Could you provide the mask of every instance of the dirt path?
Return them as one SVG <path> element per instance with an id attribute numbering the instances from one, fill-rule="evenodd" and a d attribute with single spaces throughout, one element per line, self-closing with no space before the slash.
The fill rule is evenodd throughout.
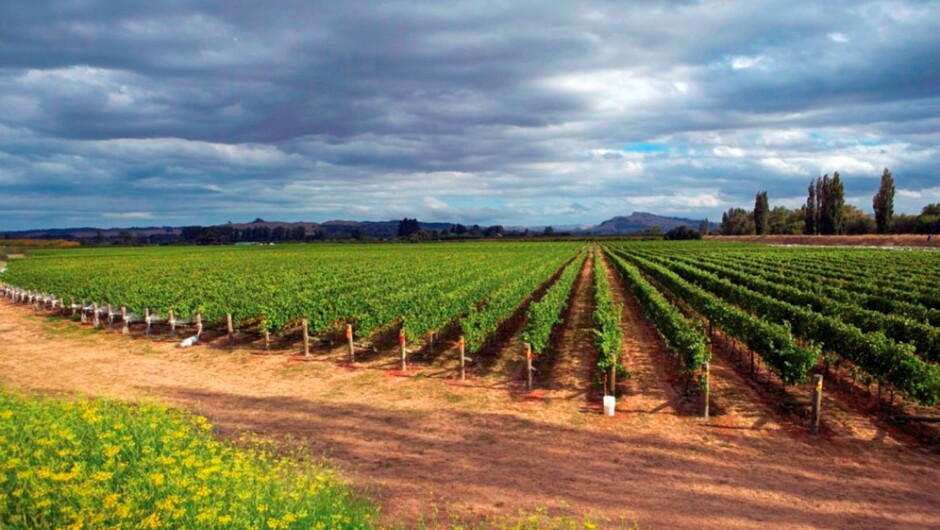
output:
<path id="1" fill-rule="evenodd" d="M 598 252 L 598 256 L 602 258 L 608 281 L 612 287 L 614 300 L 623 306 L 621 322 L 624 334 L 622 352 L 623 366 L 631 374 L 623 385 L 625 392 L 623 406 L 625 411 L 640 414 L 639 418 L 651 415 L 661 416 L 666 425 L 673 424 L 679 411 L 689 408 L 682 406 L 676 392 L 670 383 L 671 377 L 666 367 L 668 353 L 665 343 L 645 318 L 636 299 L 629 291 L 622 276 L 616 272 L 602 252 Z"/>
<path id="2" fill-rule="evenodd" d="M 594 297 L 593 292 L 593 272 L 595 255 L 593 251 L 585 260 L 573 287 L 565 317 L 566 325 L 558 332 L 553 344 L 554 362 L 548 364 L 539 378 L 549 390 L 552 399 L 560 399 L 586 404 L 590 401 L 597 401 L 592 394 L 594 370 L 597 362 L 597 355 L 590 330 L 593 326 Z"/>
<path id="3" fill-rule="evenodd" d="M 940 528 L 940 456 L 871 439 L 850 444 L 774 429 L 716 429 L 703 426 L 697 418 L 671 414 L 668 406 L 653 414 L 631 412 L 608 418 L 582 410 L 581 404 L 556 399 L 537 407 L 485 384 L 463 387 L 443 378 L 390 376 L 387 368 L 395 359 L 391 351 L 353 368 L 340 365 L 323 353 L 306 362 L 240 349 L 233 352 L 202 346 L 180 351 L 171 343 L 95 331 L 0 300 L 0 385 L 49 393 L 76 392 L 130 399 L 147 397 L 193 410 L 210 418 L 225 435 L 248 430 L 278 438 L 288 435 L 305 440 L 314 451 L 322 452 L 358 484 L 376 493 L 388 521 L 413 521 L 434 503 L 467 516 L 513 514 L 520 508 L 544 507 L 570 514 L 599 514 L 618 521 L 621 515 L 648 528 Z M 646 379 L 637 379 L 637 392 L 627 397 L 631 408 L 647 411 L 669 401 L 654 369 Z"/>

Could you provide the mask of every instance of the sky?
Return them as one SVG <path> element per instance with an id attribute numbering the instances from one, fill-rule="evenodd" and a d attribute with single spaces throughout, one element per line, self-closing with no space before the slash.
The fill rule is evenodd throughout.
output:
<path id="1" fill-rule="evenodd" d="M 85 226 L 108 227 L 246 222 L 256 218 L 289 221 L 420 219 L 520 226 L 591 224 L 636 211 L 717 220 L 728 207 L 752 207 L 757 191 L 768 190 L 771 206 L 800 207 L 811 178 L 840 171 L 849 203 L 869 211 L 884 167 L 890 168 L 897 184 L 895 211 L 914 214 L 940 196 L 940 2 L 648 1 L 509 2 L 207 1 L 106 2 L 33 0 L 0 2 L 0 230 Z"/>

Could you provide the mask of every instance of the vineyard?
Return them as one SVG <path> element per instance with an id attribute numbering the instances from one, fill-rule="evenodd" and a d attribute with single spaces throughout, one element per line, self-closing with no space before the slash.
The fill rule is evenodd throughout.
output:
<path id="1" fill-rule="evenodd" d="M 106 328 L 152 338 L 127 347 L 143 352 L 165 345 L 163 357 L 129 356 L 119 350 L 109 359 L 136 388 L 153 389 L 152 374 L 196 370 L 181 388 L 159 391 L 216 404 L 217 415 L 272 400 L 264 415 L 253 409 L 226 422 L 236 428 L 333 439 L 332 447 L 382 447 L 365 461 L 373 473 L 393 482 L 403 475 L 429 489 L 457 487 L 467 468 L 444 447 L 445 456 L 424 463 L 421 456 L 432 450 L 411 408 L 461 410 L 460 429 L 443 438 L 478 440 L 481 457 L 467 456 L 489 478 L 506 452 L 519 468 L 563 439 L 567 452 L 591 459 L 599 439 L 567 427 L 575 415 L 607 413 L 607 399 L 617 399 L 617 422 L 629 433 L 648 426 L 650 416 L 667 407 L 672 415 L 654 435 L 618 442 L 634 451 L 651 444 L 647 459 L 665 450 L 656 437 L 673 436 L 697 455 L 719 429 L 762 430 L 766 402 L 789 425 L 801 425 L 807 416 L 791 410 L 812 409 L 811 432 L 817 432 L 823 379 L 827 388 L 822 434 L 851 431 L 847 417 L 870 419 L 877 430 L 899 429 L 912 439 L 937 440 L 935 432 L 923 435 L 940 417 L 940 260 L 934 251 L 764 246 L 729 242 L 570 241 L 387 245 L 316 244 L 255 247 L 76 249 L 39 250 L 9 263 L 0 277 L 0 290 L 12 311 L 38 312 L 41 327 L 54 320 L 71 329 Z M 81 369 L 72 384 L 69 363 L 73 347 L 21 357 L 49 356 L 53 363 L 18 371 L 23 378 L 44 370 L 61 374 L 38 388 L 55 388 L 108 377 L 97 368 Z M 198 368 L 175 348 L 203 326 L 213 331 L 205 341 L 239 355 L 200 353 Z M 245 363 L 250 375 L 233 375 L 218 394 L 197 387 L 226 362 Z M 560 416 L 562 424 L 534 427 L 505 411 Z M 590 481 L 599 468 L 576 462 L 560 474 Z M 552 467 L 538 484 L 558 484 L 553 495 L 564 496 L 570 484 L 554 480 Z M 396 452 L 413 467 L 389 465 L 386 451 Z M 350 351 L 371 352 L 346 363 L 344 329 Z M 280 338 L 271 351 L 260 351 L 268 333 Z M 490 505 L 502 501 L 503 489 L 486 493 Z M 97 342 L 81 349 L 83 357 L 96 356 Z M 346 401 L 347 392 L 370 401 L 360 415 L 361 399 Z M 262 376 L 255 365 L 280 362 Z M 919 430 L 895 427 L 897 419 L 915 424 Z M 408 400 L 407 411 L 394 412 L 399 399 Z M 356 468 L 364 461 L 340 451 Z M 309 351 L 308 333 L 322 338 Z M 641 475 L 647 467 L 640 458 L 633 472 Z M 420 504 L 414 490 L 400 495 Z M 460 498 L 480 493 L 468 485 Z M 725 464 L 722 452 L 708 468 Z M 774 451 L 789 451 L 788 437 Z M 514 436 L 520 425 L 533 436 Z M 619 502 L 600 496 L 597 506 Z M 791 480 L 800 486 L 805 478 L 798 473 Z M 304 349 L 296 347 L 302 327 Z M 406 433 L 388 438 L 399 426 Z M 509 436 L 513 443 L 489 441 Z M 169 324 L 185 328 L 174 335 Z"/>
<path id="2" fill-rule="evenodd" d="M 409 343 L 421 340 L 456 324 L 470 354 L 477 352 L 516 313 L 525 308 L 523 335 L 535 356 L 549 351 L 551 334 L 564 324 L 563 317 L 577 275 L 588 253 L 604 254 L 675 356 L 682 376 L 694 379 L 711 355 L 708 346 L 716 330 L 745 345 L 785 384 L 800 384 L 817 364 L 844 366 L 918 404 L 933 406 L 940 400 L 940 261 L 933 252 L 860 249 L 783 248 L 730 243 L 610 243 L 602 246 L 572 243 L 479 243 L 456 245 L 365 246 L 327 245 L 262 248 L 196 248 L 39 251 L 29 259 L 12 261 L 2 281 L 20 290 L 18 295 L 83 313 L 95 306 L 106 318 L 158 322 L 175 313 L 173 323 L 192 324 L 194 316 L 214 327 L 233 317 L 236 326 L 281 334 L 297 327 L 302 320 L 313 334 L 334 332 L 349 324 L 358 339 L 397 329 Z M 621 343 L 620 308 L 614 305 L 600 259 L 594 261 L 595 341 L 598 352 L 597 380 L 625 375 L 618 357 Z"/>
<path id="3" fill-rule="evenodd" d="M 621 267 L 637 269 L 707 322 L 743 343 L 760 356 L 784 383 L 801 383 L 817 363 L 848 365 L 876 383 L 889 385 L 910 400 L 930 407 L 940 402 L 940 366 L 936 365 L 940 333 L 931 320 L 938 306 L 937 276 L 940 260 L 931 252 L 891 252 L 880 250 L 856 250 L 780 249 L 763 247 L 700 245 L 667 246 L 614 245 L 608 250 Z M 699 362 L 700 344 L 692 339 L 684 346 L 675 347 L 680 355 Z M 655 318 L 657 324 L 667 338 L 677 332 L 667 319 Z"/>
<path id="4" fill-rule="evenodd" d="M 173 312 L 181 322 L 189 323 L 197 313 L 208 323 L 219 323 L 231 314 L 238 325 L 253 325 L 263 331 L 284 332 L 306 319 L 312 333 L 325 333 L 351 323 L 357 337 L 367 337 L 385 328 L 400 327 L 409 341 L 418 340 L 458 319 L 473 353 L 512 310 L 575 256 L 582 244 L 499 244 L 485 243 L 461 246 L 459 252 L 448 246 L 364 246 L 328 245 L 267 248 L 200 248 L 96 250 L 38 253 L 34 258 L 13 263 L 2 281 L 27 290 L 53 294 L 69 304 L 78 303 L 83 309 L 93 302 L 98 307 L 124 307 L 139 319 L 149 311 L 155 321 Z"/>

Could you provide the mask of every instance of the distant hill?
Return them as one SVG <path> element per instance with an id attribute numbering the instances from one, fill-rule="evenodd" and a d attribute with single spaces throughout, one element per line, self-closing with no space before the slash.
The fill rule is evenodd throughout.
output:
<path id="1" fill-rule="evenodd" d="M 307 238 L 320 237 L 330 239 L 351 237 L 353 230 L 360 227 L 369 238 L 383 239 L 397 236 L 399 220 L 372 221 L 333 220 L 320 223 L 314 222 L 285 222 L 256 219 L 249 223 L 230 223 L 216 226 L 242 231 L 263 228 L 273 231 L 278 228 L 288 231 L 303 227 Z M 185 227 L 157 227 L 101 228 L 88 227 L 57 229 L 44 229 L 4 232 L 0 234 L 12 238 L 82 240 L 94 240 L 99 234 L 106 240 L 115 240 L 132 233 L 138 240 L 154 243 L 172 243 L 181 236 Z M 628 235 L 658 227 L 664 232 L 679 226 L 688 226 L 697 230 L 700 220 L 661 216 L 645 212 L 634 212 L 628 216 L 619 216 L 605 221 L 596 226 L 555 226 L 556 233 L 611 235 Z M 435 223 L 419 222 L 423 231 L 447 230 L 456 223 Z M 524 232 L 528 227 L 505 227 L 507 232 Z M 529 227 L 535 233 L 540 233 L 544 227 Z M 710 230 L 717 229 L 718 223 L 710 223 Z M 463 223 L 469 228 L 472 224 Z"/>
<path id="2" fill-rule="evenodd" d="M 584 231 L 600 235 L 623 235 L 646 231 L 657 227 L 665 232 L 680 226 L 685 226 L 698 230 L 701 220 L 662 216 L 646 212 L 634 212 L 628 216 L 619 216 L 605 221 L 594 227 L 584 229 Z M 718 229 L 719 223 L 710 223 L 709 231 Z"/>

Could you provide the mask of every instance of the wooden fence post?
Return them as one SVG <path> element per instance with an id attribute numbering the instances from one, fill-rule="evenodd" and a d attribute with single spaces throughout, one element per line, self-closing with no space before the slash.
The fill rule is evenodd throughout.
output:
<path id="1" fill-rule="evenodd" d="M 350 364 L 355 362 L 355 356 L 353 336 L 353 329 L 352 324 L 347 324 L 345 330 L 345 336 L 347 340 L 348 348 L 348 356 Z"/>
<path id="2" fill-rule="evenodd" d="M 308 319 L 304 318 L 302 321 L 303 345 L 303 355 L 308 357 L 310 353 L 309 342 Z"/>
<path id="3" fill-rule="evenodd" d="M 129 334 L 129 329 L 127 311 L 126 306 L 121 306 L 121 317 L 123 325 L 122 328 L 122 334 L 126 335 Z"/>
<path id="4" fill-rule="evenodd" d="M 704 362 L 702 367 L 703 371 L 703 383 L 704 381 L 703 390 L 703 416 L 706 421 L 709 419 L 709 408 L 710 386 L 710 369 L 709 362 Z"/>
<path id="5" fill-rule="evenodd" d="M 615 363 L 611 366 L 610 371 L 609 377 L 610 393 L 609 395 L 616 396 L 616 386 L 617 364 L 615 360 Z"/>
<path id="6" fill-rule="evenodd" d="M 532 390 L 532 369 L 533 357 L 532 348 L 530 343 L 525 343 L 525 350 L 526 372 L 526 390 Z"/>
<path id="7" fill-rule="evenodd" d="M 406 346 L 405 333 L 403 327 L 399 331 L 398 340 L 400 345 L 401 351 L 401 371 L 407 371 Z"/>
<path id="8" fill-rule="evenodd" d="M 814 377 L 814 388 L 812 398 L 812 426 L 811 430 L 813 434 L 818 434 L 819 430 L 821 410 L 821 405 L 823 385 L 823 376 L 817 373 Z"/>
<path id="9" fill-rule="evenodd" d="M 460 357 L 459 361 L 460 369 L 460 380 L 466 380 L 465 357 L 465 340 L 464 336 L 460 336 L 458 343 L 458 348 Z"/>
<path id="10" fill-rule="evenodd" d="M 269 351 L 270 347 L 270 331 L 266 329 L 265 329 L 264 333 L 264 337 L 265 351 Z"/>
<path id="11" fill-rule="evenodd" d="M 232 314 L 227 312 L 226 319 L 229 349 L 234 347 L 234 331 Z"/>

